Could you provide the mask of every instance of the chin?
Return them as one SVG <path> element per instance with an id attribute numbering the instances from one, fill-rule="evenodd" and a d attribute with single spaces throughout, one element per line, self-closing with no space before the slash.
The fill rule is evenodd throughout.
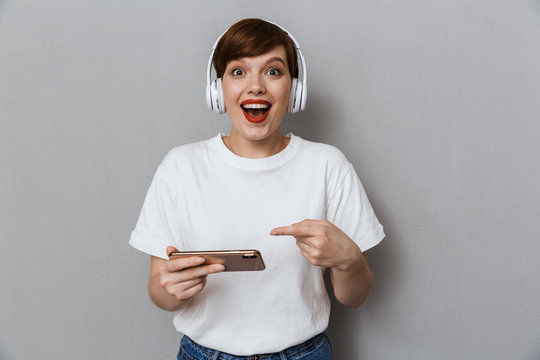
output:
<path id="1" fill-rule="evenodd" d="M 257 123 L 250 122 L 248 119 L 246 119 L 242 113 L 238 114 L 229 114 L 231 119 L 234 131 L 240 135 L 250 140 L 261 140 L 265 139 L 273 134 L 277 131 L 280 132 L 280 128 L 281 120 L 277 125 L 274 116 L 268 116 L 264 121 Z"/>

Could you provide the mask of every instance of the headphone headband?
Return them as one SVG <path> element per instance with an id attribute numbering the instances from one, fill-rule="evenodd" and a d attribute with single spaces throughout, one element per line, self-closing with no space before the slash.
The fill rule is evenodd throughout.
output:
<path id="1" fill-rule="evenodd" d="M 297 78 L 293 78 L 288 106 L 288 110 L 291 114 L 305 109 L 307 96 L 307 76 L 305 60 L 301 51 L 299 43 L 297 41 L 291 33 L 281 26 L 271 21 L 262 20 L 276 26 L 285 32 L 293 42 L 297 51 L 301 66 L 302 82 L 299 82 Z M 206 97 L 208 107 L 213 110 L 219 113 L 223 113 L 226 111 L 221 87 L 221 79 L 219 78 L 211 82 L 212 64 L 216 48 L 223 35 L 230 29 L 228 29 L 221 34 L 214 44 L 209 59 L 207 67 L 207 74 Z"/>

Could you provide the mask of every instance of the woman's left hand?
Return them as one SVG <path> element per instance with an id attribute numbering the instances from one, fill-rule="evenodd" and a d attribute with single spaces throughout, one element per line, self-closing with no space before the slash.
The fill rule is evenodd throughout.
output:
<path id="1" fill-rule="evenodd" d="M 338 270 L 346 271 L 363 256 L 362 252 L 350 237 L 333 224 L 326 220 L 313 220 L 307 219 L 291 225 L 272 229 L 270 235 L 275 235 L 280 236 L 287 235 L 292 236 L 296 239 L 296 243 L 304 257 L 313 265 L 331 268 L 335 268 Z"/>

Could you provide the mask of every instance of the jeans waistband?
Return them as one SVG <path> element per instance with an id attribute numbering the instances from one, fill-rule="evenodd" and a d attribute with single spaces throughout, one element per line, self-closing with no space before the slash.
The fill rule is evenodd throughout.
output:
<path id="1" fill-rule="evenodd" d="M 221 359 L 225 360 L 242 359 L 250 360 L 251 359 L 263 359 L 270 356 L 279 357 L 282 359 L 287 359 L 291 357 L 294 357 L 314 349 L 323 341 L 327 340 L 327 337 L 325 333 L 321 333 L 311 338 L 300 344 L 290 347 L 279 352 L 246 356 L 235 356 L 235 355 L 222 352 L 209 348 L 203 346 L 197 343 L 187 336 L 185 334 L 182 339 L 181 344 L 186 347 L 192 349 L 210 359 Z"/>

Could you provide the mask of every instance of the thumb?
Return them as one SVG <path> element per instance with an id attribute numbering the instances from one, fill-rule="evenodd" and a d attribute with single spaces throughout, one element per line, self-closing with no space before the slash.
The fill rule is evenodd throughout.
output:
<path id="1" fill-rule="evenodd" d="M 166 252 L 167 256 L 168 256 L 172 253 L 174 252 L 178 252 L 179 250 L 172 246 L 168 246 Z"/>

